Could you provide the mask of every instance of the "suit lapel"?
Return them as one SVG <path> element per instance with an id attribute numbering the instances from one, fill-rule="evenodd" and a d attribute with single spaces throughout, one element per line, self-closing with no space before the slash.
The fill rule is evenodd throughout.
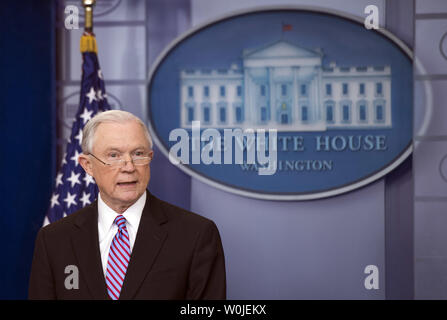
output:
<path id="1" fill-rule="evenodd" d="M 142 214 L 135 242 L 121 292 L 120 299 L 131 299 L 135 294 L 143 282 L 146 275 L 150 270 L 167 236 L 167 232 L 160 226 L 168 220 L 163 213 L 158 199 L 147 192 L 148 196 Z"/>
<path id="2" fill-rule="evenodd" d="M 78 228 L 72 237 L 73 246 L 78 260 L 80 273 L 85 278 L 88 288 L 94 299 L 108 299 L 108 297 L 104 275 L 102 268 L 99 245 L 98 230 L 98 214 L 97 203 L 96 200 L 93 204 L 85 208 L 83 212 L 80 213 L 75 222 L 75 224 Z"/>

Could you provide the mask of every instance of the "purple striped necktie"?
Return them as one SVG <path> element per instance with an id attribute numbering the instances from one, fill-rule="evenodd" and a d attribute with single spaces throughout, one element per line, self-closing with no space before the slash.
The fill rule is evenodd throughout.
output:
<path id="1" fill-rule="evenodd" d="M 109 295 L 113 300 L 117 300 L 119 297 L 129 262 L 131 253 L 129 235 L 126 226 L 126 219 L 120 214 L 115 218 L 114 222 L 118 227 L 118 231 L 115 236 L 110 247 L 108 259 L 106 279 L 107 289 Z"/>

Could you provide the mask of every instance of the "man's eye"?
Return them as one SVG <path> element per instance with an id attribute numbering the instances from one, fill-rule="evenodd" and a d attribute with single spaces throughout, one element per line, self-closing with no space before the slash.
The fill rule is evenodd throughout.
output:
<path id="1" fill-rule="evenodd" d="M 110 153 L 109 156 L 109 158 L 117 158 L 120 156 L 116 153 Z"/>

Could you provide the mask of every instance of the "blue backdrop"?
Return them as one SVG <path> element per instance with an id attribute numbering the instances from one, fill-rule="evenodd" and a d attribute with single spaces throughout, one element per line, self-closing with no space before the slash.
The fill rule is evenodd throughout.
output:
<path id="1" fill-rule="evenodd" d="M 41 226 L 51 193 L 51 186 L 54 174 L 53 170 L 55 162 L 55 120 L 54 49 L 54 18 L 53 1 L 31 0 L 0 2 L 0 24 L 2 32 L 0 39 L 1 74 L 0 79 L 0 128 L 3 141 L 0 162 L 3 171 L 0 186 L 1 197 L 0 214 L 0 240 L 2 244 L 2 257 L 0 261 L 0 299 L 26 299 L 28 282 L 36 233 Z"/>

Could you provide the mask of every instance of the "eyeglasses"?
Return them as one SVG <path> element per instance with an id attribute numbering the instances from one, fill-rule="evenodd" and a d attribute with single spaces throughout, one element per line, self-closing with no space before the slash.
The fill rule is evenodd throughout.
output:
<path id="1" fill-rule="evenodd" d="M 115 168 L 120 168 L 124 167 L 127 163 L 127 162 L 131 162 L 136 166 L 140 166 L 147 165 L 151 162 L 152 158 L 152 153 L 148 156 L 140 156 L 132 155 L 130 161 L 124 159 L 120 159 L 120 156 L 117 157 L 117 159 L 109 159 L 107 163 L 103 161 L 91 153 L 88 154 L 94 157 L 94 158 L 103 164 L 110 167 Z"/>

